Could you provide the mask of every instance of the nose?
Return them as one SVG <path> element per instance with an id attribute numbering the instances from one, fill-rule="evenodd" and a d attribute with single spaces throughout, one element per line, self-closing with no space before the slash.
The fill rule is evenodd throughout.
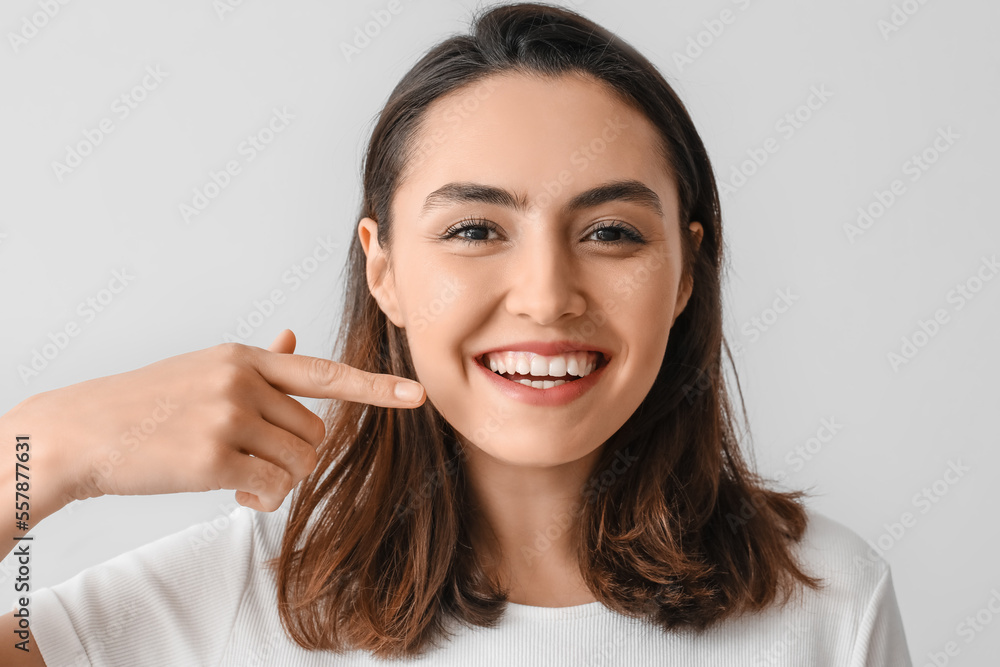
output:
<path id="1" fill-rule="evenodd" d="M 542 234 L 536 229 L 534 234 L 527 233 L 520 243 L 515 259 L 509 267 L 510 285 L 506 295 L 506 307 L 509 313 L 517 317 L 528 317 L 541 326 L 550 325 L 565 317 L 578 317 L 586 311 L 586 300 L 580 289 L 579 271 L 565 239 L 558 239 L 552 233 Z"/>

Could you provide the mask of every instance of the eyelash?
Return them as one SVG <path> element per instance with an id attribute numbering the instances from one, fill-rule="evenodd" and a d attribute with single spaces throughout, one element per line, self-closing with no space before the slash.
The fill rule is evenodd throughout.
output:
<path id="1" fill-rule="evenodd" d="M 467 245 L 476 245 L 490 242 L 490 239 L 474 239 L 458 236 L 461 232 L 470 229 L 476 229 L 480 228 L 498 232 L 496 224 L 482 218 L 467 218 L 460 221 L 448 229 L 441 238 L 447 240 L 455 237 Z M 602 221 L 592 230 L 590 234 L 609 229 L 618 231 L 626 238 L 613 241 L 606 241 L 602 244 L 615 246 L 629 243 L 644 244 L 645 241 L 642 236 L 631 228 L 617 222 L 608 223 Z"/>

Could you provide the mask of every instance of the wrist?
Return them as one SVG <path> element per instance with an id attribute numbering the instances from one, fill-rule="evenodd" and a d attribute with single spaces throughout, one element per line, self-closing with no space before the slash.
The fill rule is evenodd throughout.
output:
<path id="1" fill-rule="evenodd" d="M 62 448 L 63 444 L 56 439 L 53 426 L 58 423 L 59 415 L 53 415 L 48 406 L 48 391 L 28 397 L 0 418 L 3 422 L 0 430 L 6 442 L 1 451 L 10 452 L 12 460 L 4 465 L 9 465 L 23 474 L 19 481 L 28 481 L 30 504 L 30 524 L 35 525 L 77 498 L 72 494 L 76 491 L 68 476 L 73 468 L 66 460 Z M 27 443 L 27 447 L 19 447 L 15 455 L 15 443 Z"/>

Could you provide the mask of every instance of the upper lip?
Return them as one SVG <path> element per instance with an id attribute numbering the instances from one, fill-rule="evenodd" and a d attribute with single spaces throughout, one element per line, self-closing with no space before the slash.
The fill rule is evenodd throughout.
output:
<path id="1" fill-rule="evenodd" d="M 593 351 L 600 352 L 606 360 L 611 358 L 611 352 L 605 348 L 586 343 L 581 343 L 569 340 L 545 341 L 532 340 L 508 343 L 503 345 L 480 351 L 474 355 L 477 359 L 492 352 L 515 351 L 530 352 L 545 356 L 553 356 L 568 352 L 581 351 Z"/>

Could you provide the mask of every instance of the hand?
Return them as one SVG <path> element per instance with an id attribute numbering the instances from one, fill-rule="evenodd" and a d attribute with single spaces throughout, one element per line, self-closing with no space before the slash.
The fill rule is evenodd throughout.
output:
<path id="1" fill-rule="evenodd" d="M 314 469 L 319 459 L 316 449 L 325 439 L 325 422 L 289 395 L 363 402 L 384 407 L 415 408 L 426 398 L 421 384 L 390 375 L 369 373 L 338 362 L 294 354 L 295 334 L 285 329 L 267 349 L 229 342 L 162 360 L 136 370 L 87 381 L 32 396 L 18 407 L 20 421 L 31 430 L 33 442 L 45 444 L 51 477 L 58 480 L 63 503 L 105 495 L 137 495 L 234 489 L 236 502 L 259 511 L 276 511 L 292 488 Z M 394 387 L 399 383 L 416 386 L 415 400 L 402 400 L 394 396 Z"/>

